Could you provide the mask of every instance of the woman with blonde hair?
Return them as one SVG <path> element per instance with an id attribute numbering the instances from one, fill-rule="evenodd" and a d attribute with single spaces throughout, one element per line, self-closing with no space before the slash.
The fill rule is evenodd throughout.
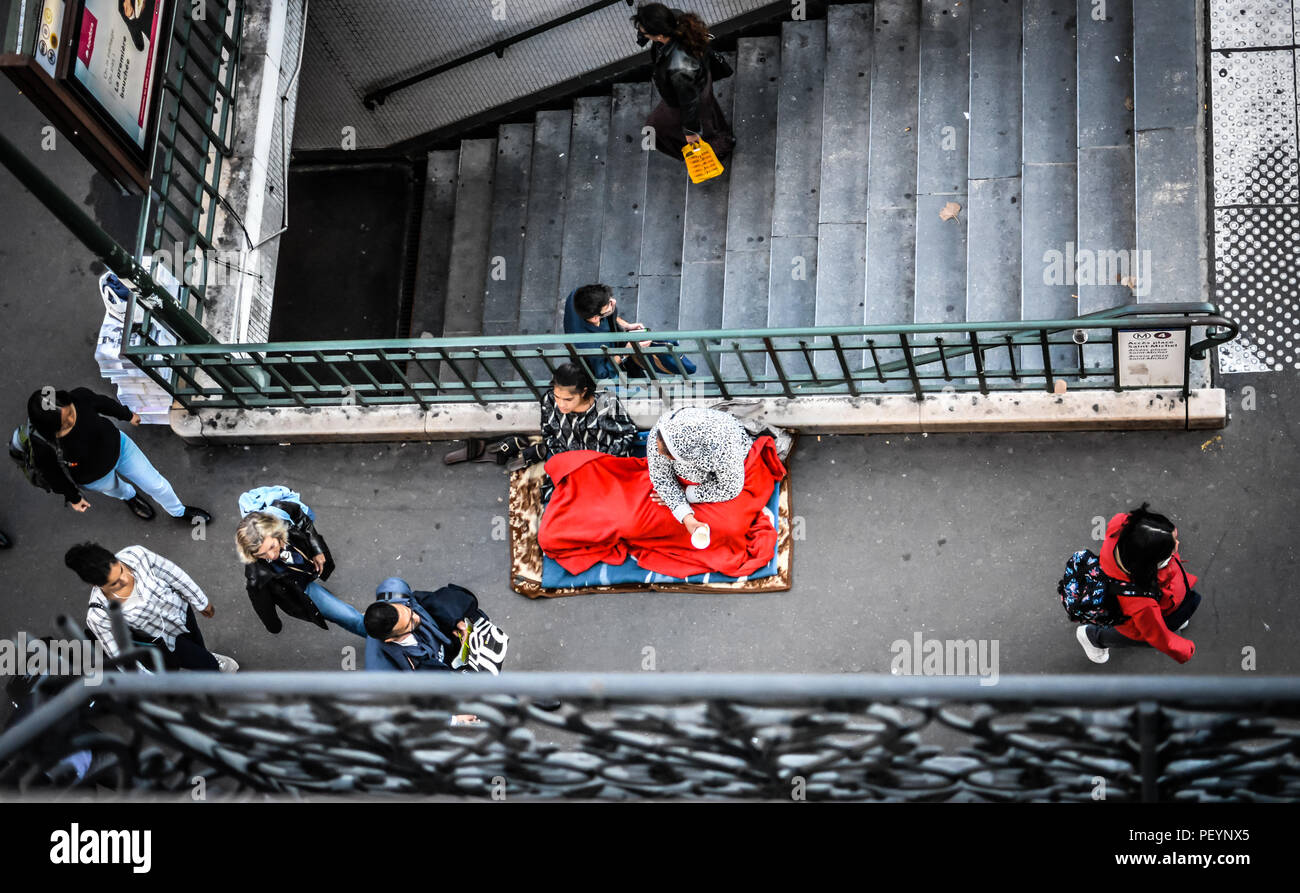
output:
<path id="1" fill-rule="evenodd" d="M 245 567 L 247 593 L 257 614 L 271 634 L 278 634 L 283 627 L 276 610 L 326 629 L 328 619 L 362 638 L 366 636 L 362 612 L 332 594 L 321 582 L 328 579 L 335 567 L 330 551 L 304 506 L 294 500 L 282 499 L 244 516 L 236 531 L 237 552 Z"/>

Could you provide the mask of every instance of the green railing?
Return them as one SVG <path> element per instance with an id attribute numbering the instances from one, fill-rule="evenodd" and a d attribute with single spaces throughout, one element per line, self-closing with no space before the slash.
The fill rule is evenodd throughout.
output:
<path id="1" fill-rule="evenodd" d="M 1051 389 L 1059 378 L 1076 387 L 1120 389 L 1117 332 L 1122 329 L 1160 329 L 1186 332 L 1183 392 L 1191 388 L 1186 364 L 1209 347 L 1233 339 L 1239 329 L 1210 303 L 1128 305 L 1073 319 L 885 326 L 655 332 L 653 347 L 627 342 L 627 335 L 569 335 L 307 342 L 227 345 L 195 344 L 161 345 L 147 339 L 152 314 L 146 307 L 134 328 L 142 340 L 122 352 L 188 409 L 420 405 L 483 403 L 538 399 L 558 365 L 572 361 L 593 370 L 597 360 L 633 360 L 648 372 L 644 378 L 619 381 L 627 388 L 641 388 L 650 396 L 712 397 L 861 395 L 911 391 L 919 401 L 928 392 Z M 698 370 L 693 376 L 655 372 L 655 357 L 672 369 L 693 358 Z M 1205 328 L 1204 338 L 1192 343 L 1196 328 Z"/>
<path id="2" fill-rule="evenodd" d="M 165 259 L 170 277 L 152 267 L 154 278 L 171 287 L 180 309 L 202 324 L 205 296 L 211 265 L 218 262 L 213 244 L 218 207 L 223 203 L 220 187 L 224 159 L 232 153 L 236 81 L 244 0 L 213 0 L 202 5 L 202 18 L 195 17 L 200 7 L 187 3 L 172 4 L 171 35 L 161 82 L 158 133 L 150 189 L 142 208 L 137 241 L 137 257 Z"/>

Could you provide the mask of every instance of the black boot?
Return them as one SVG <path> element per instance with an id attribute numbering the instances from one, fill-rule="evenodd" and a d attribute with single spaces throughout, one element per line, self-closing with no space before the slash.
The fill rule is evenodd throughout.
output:
<path id="1" fill-rule="evenodd" d="M 147 521 L 152 520 L 155 516 L 155 512 L 152 506 L 141 496 L 137 494 L 130 499 L 125 501 L 129 509 L 138 517 Z"/>
<path id="2" fill-rule="evenodd" d="M 208 512 L 201 508 L 190 506 L 185 506 L 183 515 L 178 519 L 186 522 L 190 522 L 196 518 L 200 519 L 204 524 L 211 523 L 212 517 Z"/>

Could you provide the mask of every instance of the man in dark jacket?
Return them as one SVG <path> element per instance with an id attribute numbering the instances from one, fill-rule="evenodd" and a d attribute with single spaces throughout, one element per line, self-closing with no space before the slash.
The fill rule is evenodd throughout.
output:
<path id="1" fill-rule="evenodd" d="M 115 427 L 110 417 L 139 426 L 141 418 L 117 401 L 82 387 L 65 392 L 43 387 L 29 397 L 27 411 L 33 435 L 31 439 L 34 462 L 54 491 L 63 495 L 67 504 L 80 513 L 90 509 L 80 490 L 98 492 L 124 501 L 134 514 L 147 521 L 154 518 L 154 508 L 137 493 L 137 486 L 156 500 L 170 516 L 189 522 L 196 518 L 207 524 L 212 518 L 205 510 L 183 504 L 166 478 L 159 473 L 130 437 Z"/>
<path id="2" fill-rule="evenodd" d="M 364 617 L 368 637 L 366 667 L 367 671 L 451 670 L 457 664 L 469 624 L 488 618 L 479 608 L 476 596 L 468 590 L 454 584 L 447 585 L 434 592 L 413 591 L 403 579 L 392 577 L 382 582 L 376 590 L 377 601 L 366 609 Z"/>

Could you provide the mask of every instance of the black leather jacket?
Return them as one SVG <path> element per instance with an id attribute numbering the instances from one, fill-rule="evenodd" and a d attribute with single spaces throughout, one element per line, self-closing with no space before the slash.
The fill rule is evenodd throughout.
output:
<path id="1" fill-rule="evenodd" d="M 709 70 L 707 58 L 699 59 L 691 55 L 675 39 L 666 44 L 654 43 L 651 48 L 652 60 L 654 64 L 653 79 L 658 92 L 667 105 L 680 110 L 683 129 L 689 133 L 700 134 L 699 106 L 702 93 L 708 81 Z"/>
<path id="2" fill-rule="evenodd" d="M 253 608 L 269 632 L 277 635 L 283 627 L 275 608 L 292 617 L 314 623 L 322 629 L 329 628 L 320 612 L 305 591 L 307 584 L 317 579 L 327 580 L 336 568 L 329 548 L 309 517 L 295 502 L 278 501 L 273 504 L 290 515 L 288 546 L 309 560 L 305 564 L 289 565 L 279 561 L 271 562 L 260 559 L 245 566 L 246 588 Z M 325 554 L 325 565 L 319 576 L 310 560 L 317 554 Z"/>

